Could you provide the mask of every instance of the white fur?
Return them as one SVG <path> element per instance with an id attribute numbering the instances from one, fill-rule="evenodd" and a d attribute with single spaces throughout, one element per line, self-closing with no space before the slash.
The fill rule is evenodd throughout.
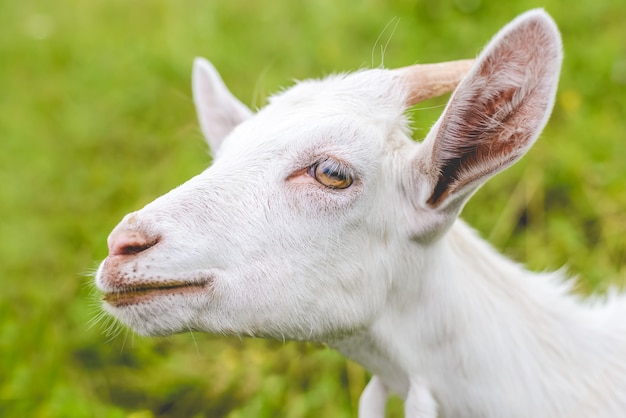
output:
<path id="1" fill-rule="evenodd" d="M 456 217 L 466 201 L 483 182 L 521 157 L 535 141 L 551 112 L 561 63 L 561 42 L 556 26 L 542 10 L 526 13 L 505 27 L 487 46 L 453 96 L 443 114 L 422 145 L 410 141 L 404 115 L 408 93 L 393 71 L 372 70 L 301 83 L 270 100 L 270 104 L 254 115 L 230 94 L 213 68 L 204 60 L 195 61 L 194 93 L 202 128 L 217 154 L 212 167 L 123 220 L 109 236 L 110 254 L 97 272 L 96 283 L 105 294 L 116 295 L 133 288 L 195 284 L 196 288 L 177 288 L 124 305 L 104 303 L 107 310 L 141 334 L 162 335 L 190 330 L 287 339 L 323 341 L 364 365 L 374 375 L 358 404 L 360 417 L 382 418 L 388 392 L 405 398 L 406 417 L 474 417 L 478 418 L 529 417 L 626 417 L 626 301 L 620 296 L 595 305 L 578 301 L 558 274 L 533 274 L 500 255 Z M 309 167 L 324 159 L 333 159 L 353 175 L 354 183 L 346 189 L 328 189 L 311 177 Z"/>

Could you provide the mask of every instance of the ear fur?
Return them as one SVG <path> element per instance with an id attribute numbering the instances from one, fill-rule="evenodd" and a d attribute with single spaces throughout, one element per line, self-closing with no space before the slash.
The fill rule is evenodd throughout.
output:
<path id="1" fill-rule="evenodd" d="M 553 107 L 562 58 L 561 38 L 555 23 L 544 10 L 534 10 L 523 14 L 504 27 L 493 39 L 478 57 L 475 64 L 457 88 L 444 112 L 419 149 L 414 166 L 417 170 L 420 193 L 420 205 L 439 211 L 451 212 L 455 217 L 469 196 L 489 178 L 518 160 L 532 145 L 545 125 Z"/>
<path id="2" fill-rule="evenodd" d="M 195 58 L 192 75 L 192 86 L 193 98 L 202 132 L 215 156 L 224 138 L 240 123 L 252 116 L 253 112 L 232 95 L 222 80 L 218 72 L 210 62 L 202 58 Z"/>

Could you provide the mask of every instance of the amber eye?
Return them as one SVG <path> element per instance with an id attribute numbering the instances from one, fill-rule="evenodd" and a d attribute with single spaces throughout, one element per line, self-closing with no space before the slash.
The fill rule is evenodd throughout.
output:
<path id="1" fill-rule="evenodd" d="M 349 187 L 353 183 L 353 179 L 348 169 L 347 169 L 337 162 L 330 160 L 325 160 L 313 165 L 310 169 L 310 174 L 321 184 L 329 188 L 336 189 L 344 189 Z"/>

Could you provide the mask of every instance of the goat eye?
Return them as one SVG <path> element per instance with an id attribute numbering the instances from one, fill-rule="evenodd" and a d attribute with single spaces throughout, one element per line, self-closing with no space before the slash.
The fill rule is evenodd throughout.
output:
<path id="1" fill-rule="evenodd" d="M 330 160 L 325 160 L 314 165 L 310 169 L 310 174 L 321 184 L 332 189 L 344 189 L 349 187 L 353 182 L 353 178 L 346 168 L 334 161 Z"/>

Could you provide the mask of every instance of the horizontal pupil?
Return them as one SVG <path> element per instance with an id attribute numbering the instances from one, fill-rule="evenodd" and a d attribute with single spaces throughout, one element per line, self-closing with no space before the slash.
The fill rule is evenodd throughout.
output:
<path id="1" fill-rule="evenodd" d="M 345 179 L 346 175 L 339 170 L 335 169 L 332 167 L 324 167 L 323 170 L 323 174 L 328 177 L 332 177 L 340 179 Z"/>

